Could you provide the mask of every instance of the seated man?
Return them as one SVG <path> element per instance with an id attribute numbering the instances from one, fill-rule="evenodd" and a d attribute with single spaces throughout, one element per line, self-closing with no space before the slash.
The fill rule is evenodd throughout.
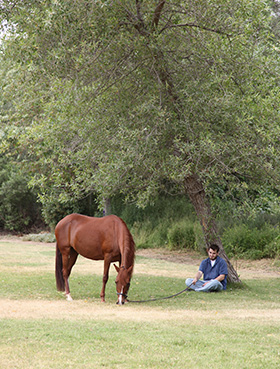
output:
<path id="1" fill-rule="evenodd" d="M 196 291 L 208 292 L 225 290 L 227 283 L 227 274 L 228 274 L 226 261 L 218 256 L 219 250 L 219 246 L 215 244 L 211 244 L 207 251 L 209 257 L 201 262 L 199 270 L 196 274 L 194 279 L 190 278 L 185 281 L 186 285 L 192 289 Z M 204 281 L 199 279 L 204 275 Z"/>

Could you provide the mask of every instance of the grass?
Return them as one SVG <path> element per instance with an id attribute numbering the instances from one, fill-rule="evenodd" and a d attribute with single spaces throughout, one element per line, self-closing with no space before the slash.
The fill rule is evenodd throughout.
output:
<path id="1" fill-rule="evenodd" d="M 116 297 L 113 268 L 106 290 L 106 303 L 102 304 L 99 299 L 102 276 L 102 265 L 80 258 L 74 269 L 70 281 L 72 296 L 75 300 L 71 303 L 65 301 L 64 296 L 55 290 L 54 267 L 54 259 L 55 251 L 53 247 L 37 244 L 10 242 L 0 242 L 0 359 L 1 367 L 6 369 L 49 368 L 153 368 L 186 368 L 190 369 L 209 368 L 219 369 L 228 366 L 232 369 L 262 369 L 280 367 L 280 339 L 279 335 L 280 321 L 279 278 L 245 279 L 242 288 L 231 287 L 225 292 L 214 294 L 203 294 L 188 292 L 172 299 L 140 304 L 127 304 L 121 307 L 115 305 Z M 184 289 L 184 271 L 187 278 L 198 266 L 180 264 L 143 257 L 137 257 L 129 298 L 138 299 L 166 296 Z M 165 276 L 167 270 L 170 276 Z"/>
<path id="2" fill-rule="evenodd" d="M 1 363 L 6 368 L 103 368 L 168 368 L 172 367 L 181 368 L 224 368 L 225 364 L 230 363 L 230 368 L 276 368 L 279 357 L 279 345 L 278 328 L 271 324 L 261 326 L 256 322 L 250 322 L 249 326 L 245 328 L 243 322 L 238 322 L 232 327 L 230 323 L 213 321 L 212 324 L 195 324 L 184 321 L 174 323 L 166 322 L 156 323 L 114 322 L 98 322 L 93 319 L 88 321 L 60 322 L 55 321 L 5 320 L 1 325 Z"/>

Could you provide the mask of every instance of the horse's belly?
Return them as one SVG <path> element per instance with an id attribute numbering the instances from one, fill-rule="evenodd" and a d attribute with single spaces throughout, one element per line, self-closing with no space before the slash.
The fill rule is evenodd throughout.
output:
<path id="1" fill-rule="evenodd" d="M 104 260 L 105 255 L 110 255 L 111 261 L 115 262 L 120 260 L 120 254 L 118 250 L 114 250 L 111 246 L 110 248 L 102 247 L 102 245 L 98 243 L 90 242 L 84 242 L 82 243 L 74 242 L 72 246 L 78 253 L 79 254 L 86 258 L 93 260 Z"/>
<path id="2" fill-rule="evenodd" d="M 76 249 L 77 252 L 84 257 L 92 260 L 102 260 L 104 259 L 104 255 L 100 253 L 92 252 L 84 252 L 84 250 L 82 251 L 78 251 L 80 250 Z"/>
<path id="3" fill-rule="evenodd" d="M 84 257 L 94 260 L 103 260 L 104 258 L 103 252 L 101 247 L 92 247 L 92 245 L 90 244 L 85 243 L 81 244 L 77 243 L 73 243 L 72 247 L 81 255 Z"/>

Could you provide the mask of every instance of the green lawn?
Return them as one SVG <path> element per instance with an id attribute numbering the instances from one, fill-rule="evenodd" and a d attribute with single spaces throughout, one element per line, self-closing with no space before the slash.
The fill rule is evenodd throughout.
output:
<path id="1" fill-rule="evenodd" d="M 70 279 L 71 293 L 74 301 L 69 303 L 55 288 L 54 267 L 55 249 L 49 246 L 18 242 L 0 243 L 0 367 L 4 369 L 15 368 L 25 369 L 30 368 L 133 368 L 183 368 L 198 369 L 202 368 L 259 369 L 280 367 L 280 305 L 279 278 L 251 279 L 244 280 L 243 288 L 230 288 L 225 292 L 214 294 L 184 293 L 172 299 L 140 304 L 127 304 L 121 307 L 114 304 L 117 298 L 114 285 L 115 274 L 112 269 L 106 292 L 106 303 L 102 304 L 99 299 L 102 277 L 102 266 L 95 269 L 93 262 L 81 258 Z M 195 267 L 147 258 L 137 257 L 129 298 L 138 300 L 153 297 L 166 296 L 184 289 L 184 281 L 181 277 L 181 271 L 186 267 L 186 277 Z M 136 271 L 139 264 L 144 265 L 145 273 Z M 159 275 L 167 270 L 170 272 L 170 277 Z"/>

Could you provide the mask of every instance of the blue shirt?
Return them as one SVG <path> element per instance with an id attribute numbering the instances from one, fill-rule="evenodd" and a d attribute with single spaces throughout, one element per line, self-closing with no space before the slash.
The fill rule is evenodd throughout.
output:
<path id="1" fill-rule="evenodd" d="M 226 261 L 218 256 L 216 259 L 214 266 L 212 267 L 211 263 L 210 258 L 208 258 L 202 261 L 199 268 L 200 271 L 203 272 L 205 281 L 211 280 L 217 278 L 219 275 L 224 274 L 225 276 L 224 280 L 222 281 L 221 282 L 223 286 L 224 291 L 225 290 L 227 285 L 227 275 L 228 273 Z"/>

